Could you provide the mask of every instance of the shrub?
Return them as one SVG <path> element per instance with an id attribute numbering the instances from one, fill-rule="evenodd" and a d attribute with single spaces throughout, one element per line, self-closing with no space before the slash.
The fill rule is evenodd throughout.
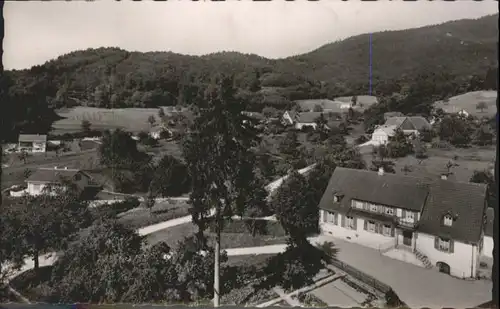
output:
<path id="1" fill-rule="evenodd" d="M 440 140 L 432 142 L 431 147 L 435 149 L 450 150 L 453 148 L 451 144 L 448 142 L 443 140 Z"/>

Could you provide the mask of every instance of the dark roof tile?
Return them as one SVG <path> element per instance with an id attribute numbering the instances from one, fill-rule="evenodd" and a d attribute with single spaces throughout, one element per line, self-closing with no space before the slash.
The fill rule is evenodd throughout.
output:
<path id="1" fill-rule="evenodd" d="M 19 142 L 46 142 L 47 140 L 47 135 L 33 134 L 20 134 L 19 137 Z"/>

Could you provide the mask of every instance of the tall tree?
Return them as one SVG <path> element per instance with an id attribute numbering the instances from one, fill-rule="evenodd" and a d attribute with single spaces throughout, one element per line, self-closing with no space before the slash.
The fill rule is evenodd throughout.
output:
<path id="1" fill-rule="evenodd" d="M 214 80 L 212 84 L 206 89 L 204 103 L 200 103 L 199 114 L 194 123 L 192 132 L 184 142 L 184 154 L 192 180 L 192 191 L 190 197 L 192 205 L 192 213 L 193 221 L 198 227 L 197 235 L 201 245 L 206 246 L 204 232 L 208 226 L 207 218 L 211 210 L 215 208 L 215 240 L 214 299 L 214 306 L 219 306 L 220 288 L 219 278 L 220 274 L 220 236 L 225 218 L 231 218 L 234 214 L 243 215 L 248 197 L 252 193 L 250 183 L 255 176 L 254 171 L 255 156 L 250 149 L 260 143 L 254 120 L 244 115 L 245 105 L 243 101 L 236 99 L 236 91 L 233 86 L 233 78 L 222 76 Z"/>
<path id="2" fill-rule="evenodd" d="M 480 183 L 487 184 L 488 186 L 488 206 L 491 207 L 495 207 L 497 204 L 497 197 L 496 192 L 497 186 L 494 175 L 489 171 L 485 170 L 483 171 L 474 171 L 472 176 L 469 181 L 473 183 Z"/>
<path id="3" fill-rule="evenodd" d="M 158 193 L 164 196 L 177 196 L 189 192 L 189 177 L 187 168 L 185 164 L 173 156 L 166 154 L 160 161 L 156 167 L 152 182 L 151 183 L 151 188 L 155 194 Z"/>
<path id="4" fill-rule="evenodd" d="M 292 129 L 292 131 L 287 132 L 284 138 L 280 143 L 278 147 L 280 152 L 283 156 L 288 166 L 289 164 L 291 168 L 299 169 L 304 167 L 306 163 L 303 159 L 303 154 L 301 150 L 301 144 L 298 139 L 298 135 L 296 131 Z"/>
<path id="5" fill-rule="evenodd" d="M 38 272 L 39 264 L 39 255 L 46 251 L 65 247 L 79 229 L 88 226 L 91 222 L 91 216 L 86 204 L 82 202 L 79 198 L 78 192 L 75 186 L 66 180 L 63 180 L 64 185 L 67 189 L 63 191 L 62 187 L 46 187 L 41 195 L 35 196 L 25 196 L 20 204 L 8 208 L 2 213 L 2 217 L 6 217 L 6 232 L 9 238 L 18 240 L 15 245 L 10 247 L 9 256 L 15 261 L 20 262 L 27 256 L 32 257 L 34 262 L 34 269 Z"/>

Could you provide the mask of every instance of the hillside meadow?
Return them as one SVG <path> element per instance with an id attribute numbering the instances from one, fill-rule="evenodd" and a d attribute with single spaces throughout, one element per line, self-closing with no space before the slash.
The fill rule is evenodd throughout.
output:
<path id="1" fill-rule="evenodd" d="M 111 109 L 92 107 L 85 107 L 80 106 L 72 108 L 61 109 L 55 112 L 63 118 L 54 122 L 52 128 L 54 134 L 60 134 L 77 132 L 82 130 L 82 121 L 89 121 L 92 129 L 96 130 L 117 129 L 121 129 L 132 132 L 148 131 L 151 127 L 147 119 L 151 116 L 155 117 L 156 123 L 160 122 L 159 121 L 158 113 L 160 108 L 164 109 L 165 114 L 173 113 L 172 107 L 146 108 L 123 108 Z"/>

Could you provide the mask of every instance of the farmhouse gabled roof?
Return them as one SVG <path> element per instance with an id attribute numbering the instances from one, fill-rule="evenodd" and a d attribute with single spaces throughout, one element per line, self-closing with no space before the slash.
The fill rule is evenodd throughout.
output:
<path id="1" fill-rule="evenodd" d="M 35 134 L 20 134 L 19 137 L 19 142 L 46 142 L 47 140 L 47 135 Z"/>
<path id="2" fill-rule="evenodd" d="M 423 117 L 419 116 L 414 116 L 408 117 L 389 117 L 386 121 L 384 125 L 387 126 L 396 126 L 397 129 L 408 130 L 415 130 L 419 131 L 423 129 L 430 129 L 431 127 L 430 123 Z"/>
<path id="3" fill-rule="evenodd" d="M 343 213 L 348 215 L 354 211 L 351 207 L 351 200 L 355 199 L 372 203 L 421 212 L 421 217 L 417 226 L 418 231 L 436 236 L 449 237 L 456 240 L 468 243 L 477 243 L 480 239 L 481 232 L 483 228 L 483 219 L 486 209 L 486 185 L 451 181 L 447 180 L 415 177 L 403 175 L 386 173 L 381 175 L 373 171 L 349 169 L 339 167 L 335 169 L 319 205 L 321 209 Z M 443 215 L 452 214 L 455 220 L 450 228 L 442 224 Z M 338 202 L 333 202 L 333 192 L 343 191 L 344 197 Z"/>
<path id="4" fill-rule="evenodd" d="M 58 169 L 50 168 L 39 168 L 30 175 L 26 180 L 26 182 L 31 182 L 54 183 L 60 183 L 62 179 L 67 179 L 71 180 L 76 174 L 80 173 L 84 174 L 80 170 L 76 169 L 72 169 L 56 168 Z"/>
<path id="5" fill-rule="evenodd" d="M 486 194 L 487 186 L 484 184 L 468 183 L 437 179 L 431 185 L 428 199 L 421 216 L 418 228 L 418 230 L 425 233 L 443 237 L 447 237 L 469 243 L 475 243 L 479 242 L 484 225 L 484 218 L 487 206 L 486 199 Z M 443 217 L 447 214 L 451 214 L 454 220 L 451 227 L 443 226 Z"/>

